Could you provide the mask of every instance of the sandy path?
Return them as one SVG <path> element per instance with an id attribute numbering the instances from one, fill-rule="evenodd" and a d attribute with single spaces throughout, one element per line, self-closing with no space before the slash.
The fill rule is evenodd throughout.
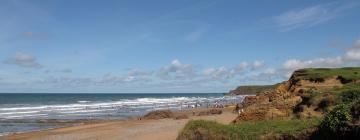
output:
<path id="1" fill-rule="evenodd" d="M 198 119 L 213 120 L 223 123 L 230 123 L 236 116 L 236 115 L 227 110 L 223 114 L 219 115 L 205 116 L 194 116 L 189 119 L 177 120 L 170 119 L 154 120 L 140 120 L 118 121 L 105 122 L 88 124 L 81 125 L 55 129 L 36 132 L 32 132 L 19 134 L 9 135 L 11 136 L 0 137 L 0 140 L 145 140 L 172 140 L 176 139 L 177 135 L 189 120 L 191 119 L 196 120 Z"/>

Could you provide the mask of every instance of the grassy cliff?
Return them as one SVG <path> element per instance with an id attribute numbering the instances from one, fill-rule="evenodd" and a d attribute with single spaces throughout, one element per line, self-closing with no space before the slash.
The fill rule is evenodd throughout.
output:
<path id="1" fill-rule="evenodd" d="M 209 121 L 190 121 L 179 135 L 178 139 L 249 139 L 355 139 L 360 139 L 360 68 L 351 67 L 353 68 L 313 68 L 296 70 L 288 81 L 279 84 L 274 92 L 268 92 L 262 93 L 247 99 L 242 103 L 245 108 L 245 112 L 233 121 L 236 123 L 227 125 Z M 291 111 L 291 115 L 277 119 L 276 117 L 269 119 L 266 115 L 275 111 L 280 114 L 285 111 Z M 258 117 L 260 113 L 260 120 L 254 121 L 247 121 L 248 118 Z M 294 105 L 285 106 L 294 99 L 300 99 L 290 103 Z"/>
<path id="2" fill-rule="evenodd" d="M 323 82 L 325 79 L 335 77 L 342 81 L 344 84 L 355 81 L 360 80 L 360 68 L 358 67 L 347 67 L 345 68 L 311 68 L 296 70 L 292 76 L 292 79 L 297 80 L 307 80 L 319 82 Z"/>

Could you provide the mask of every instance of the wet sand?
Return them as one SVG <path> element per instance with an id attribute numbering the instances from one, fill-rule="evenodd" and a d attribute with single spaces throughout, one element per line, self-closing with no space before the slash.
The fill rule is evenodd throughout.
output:
<path id="1" fill-rule="evenodd" d="M 227 124 L 236 118 L 236 114 L 232 113 L 231 108 L 224 108 L 222 114 L 218 115 L 200 116 L 192 116 L 192 111 L 199 112 L 207 109 L 197 109 L 185 111 L 176 112 L 176 114 L 187 114 L 189 117 L 189 119 L 176 120 L 172 119 L 148 120 L 126 120 L 110 121 L 86 123 L 81 125 L 40 131 L 15 134 L 6 136 L 0 137 L 0 140 L 172 140 L 176 139 L 177 135 L 189 120 L 196 120 L 200 119 L 209 120 L 213 120 L 222 123 Z"/>

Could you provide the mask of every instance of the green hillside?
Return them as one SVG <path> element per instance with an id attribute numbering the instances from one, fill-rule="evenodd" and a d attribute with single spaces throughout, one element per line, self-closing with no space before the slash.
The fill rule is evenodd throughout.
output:
<path id="1" fill-rule="evenodd" d="M 360 68 L 358 67 L 348 67 L 344 68 L 314 68 L 300 69 L 295 71 L 293 75 L 293 79 L 300 80 L 305 80 L 318 81 L 320 82 L 327 78 L 333 77 L 337 77 L 341 79 L 344 82 L 342 83 L 347 83 L 355 80 L 359 80 L 360 78 Z"/>

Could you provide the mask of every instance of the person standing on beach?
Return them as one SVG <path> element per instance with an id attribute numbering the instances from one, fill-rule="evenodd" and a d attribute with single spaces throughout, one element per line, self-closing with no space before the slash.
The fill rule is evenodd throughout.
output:
<path id="1" fill-rule="evenodd" d="M 235 110 L 238 114 L 239 115 L 243 112 L 243 108 L 242 104 L 238 104 L 238 106 L 237 104 Z"/>

